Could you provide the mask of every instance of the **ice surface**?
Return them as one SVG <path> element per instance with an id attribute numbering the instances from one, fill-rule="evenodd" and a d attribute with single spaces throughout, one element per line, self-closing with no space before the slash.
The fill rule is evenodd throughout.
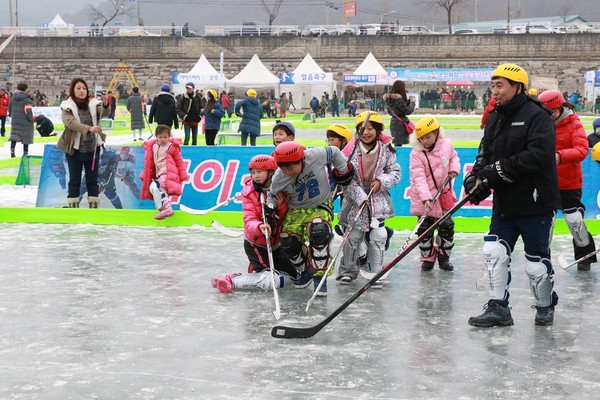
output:
<path id="1" fill-rule="evenodd" d="M 455 272 L 420 272 L 415 251 L 392 270 L 388 285 L 381 290 L 369 290 L 313 338 L 297 340 L 274 339 L 269 335 L 273 325 L 310 326 L 323 320 L 367 281 L 343 288 L 330 280 L 328 298 L 317 298 L 307 315 L 303 310 L 312 292 L 285 287 L 280 290 L 282 319 L 276 323 L 272 315 L 273 301 L 272 292 L 236 292 L 225 296 L 210 286 L 210 277 L 246 270 L 242 239 L 226 237 L 208 228 L 145 228 L 72 225 L 0 224 L 0 255 L 0 399 L 471 399 L 598 399 L 600 350 L 597 344 L 600 301 L 598 263 L 589 274 L 557 268 L 555 279 L 560 300 L 553 327 L 535 327 L 521 245 L 514 254 L 511 299 L 514 327 L 482 330 L 467 325 L 468 316 L 478 315 L 487 299 L 487 290 L 474 288 L 483 271 L 480 253 L 482 234 L 457 234 L 454 255 Z M 570 237 L 559 236 L 553 242 L 554 258 L 563 251 L 571 261 Z M 409 232 L 397 232 L 388 260 L 405 239 Z M 332 247 L 336 251 L 340 238 L 336 238 Z"/>

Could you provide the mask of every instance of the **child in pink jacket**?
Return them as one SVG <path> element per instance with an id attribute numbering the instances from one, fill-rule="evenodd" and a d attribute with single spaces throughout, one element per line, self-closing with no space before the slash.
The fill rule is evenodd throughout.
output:
<path id="1" fill-rule="evenodd" d="M 166 125 L 158 125 L 155 132 L 156 139 L 144 142 L 143 146 L 145 148 L 144 169 L 140 177 L 142 181 L 141 199 L 154 200 L 156 207 L 159 211 L 153 218 L 161 220 L 174 215 L 171 204 L 171 196 L 179 196 L 182 192 L 182 182 L 188 180 L 188 176 L 185 164 L 181 155 L 181 139 L 172 137 L 170 127 Z"/>
<path id="2" fill-rule="evenodd" d="M 275 284 L 277 288 L 282 287 L 284 282 L 283 276 L 279 275 L 279 271 L 285 273 L 293 279 L 297 278 L 298 273 L 280 244 L 279 238 L 284 218 L 287 210 L 287 205 L 283 194 L 277 194 L 277 210 L 270 209 L 264 206 L 267 213 L 267 225 L 263 219 L 263 204 L 266 200 L 266 191 L 270 186 L 272 176 L 277 168 L 277 164 L 272 156 L 266 155 L 257 155 L 252 158 L 248 166 L 251 174 L 250 179 L 246 180 L 242 193 L 242 199 L 244 226 L 244 248 L 250 263 L 247 273 L 228 274 L 222 277 L 212 278 L 212 287 L 223 293 L 230 293 L 235 289 L 259 289 L 268 290 L 272 289 L 272 284 L 265 231 L 269 236 L 269 242 L 272 248 L 275 278 Z"/>
<path id="3" fill-rule="evenodd" d="M 460 160 L 450 140 L 446 138 L 438 121 L 430 116 L 422 119 L 415 125 L 415 134 L 410 136 L 410 143 L 413 148 L 410 154 L 410 214 L 421 217 L 429 206 L 430 210 L 417 231 L 419 236 L 454 205 L 457 199 L 450 184 L 444 188 L 441 195 L 435 204 L 430 203 L 447 177 L 455 178 L 458 174 L 460 169 Z M 450 261 L 451 250 L 453 246 L 454 222 L 452 218 L 448 218 L 439 226 L 437 238 L 434 244 L 434 236 L 433 232 L 420 243 L 422 271 L 432 271 L 437 256 L 440 269 L 451 272 L 454 268 Z"/>

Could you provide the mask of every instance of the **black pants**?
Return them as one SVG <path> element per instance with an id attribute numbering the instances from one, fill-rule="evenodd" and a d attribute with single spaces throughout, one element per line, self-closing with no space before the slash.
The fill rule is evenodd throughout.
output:
<path id="1" fill-rule="evenodd" d="M 205 135 L 206 145 L 215 145 L 215 139 L 218 132 L 218 129 L 205 129 Z"/>
<path id="2" fill-rule="evenodd" d="M 6 120 L 6 116 L 0 116 L 0 132 L 1 136 L 5 136 L 6 129 L 5 128 Z"/>
<path id="3" fill-rule="evenodd" d="M 94 158 L 94 152 L 82 153 L 76 150 L 73 155 L 66 154 L 66 158 L 69 171 L 68 194 L 68 198 L 79 198 L 82 178 L 82 171 L 85 170 L 86 185 L 88 196 L 92 196 L 96 197 L 99 195 L 98 176 L 98 171 L 99 153 L 97 149 Z"/>
<path id="4" fill-rule="evenodd" d="M 11 155 L 13 155 L 15 154 L 16 144 L 18 142 L 14 141 L 11 141 L 11 147 L 10 145 Z M 28 146 L 27 144 L 23 144 L 23 155 L 27 155 L 28 153 Z"/>
<path id="5" fill-rule="evenodd" d="M 260 272 L 269 268 L 268 253 L 267 249 L 265 247 L 257 246 L 246 240 L 244 240 L 244 248 L 250 262 L 251 266 L 253 272 Z M 288 274 L 290 277 L 295 278 L 297 274 L 296 269 L 289 259 L 288 255 L 284 251 L 281 246 L 277 245 L 272 249 L 273 253 L 274 270 Z"/>
<path id="6" fill-rule="evenodd" d="M 258 137 L 247 132 L 241 132 L 241 145 L 246 147 L 248 136 L 250 136 L 250 145 L 252 146 L 256 146 L 256 138 Z"/>

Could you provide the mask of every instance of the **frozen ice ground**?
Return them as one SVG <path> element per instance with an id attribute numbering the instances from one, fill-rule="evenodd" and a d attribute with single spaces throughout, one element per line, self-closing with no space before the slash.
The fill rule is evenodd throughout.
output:
<path id="1" fill-rule="evenodd" d="M 389 283 L 383 290 L 369 290 L 314 337 L 302 340 L 273 339 L 269 332 L 274 325 L 272 292 L 237 292 L 224 296 L 210 286 L 210 277 L 244 270 L 246 263 L 240 238 L 225 237 L 207 228 L 144 228 L 71 225 L 1 224 L 0 255 L 0 399 L 481 399 L 597 399 L 600 352 L 597 341 L 600 277 L 596 263 L 589 274 L 556 268 L 556 288 L 561 298 L 553 327 L 535 327 L 521 246 L 514 254 L 511 301 L 514 327 L 483 330 L 467 326 L 468 316 L 479 314 L 487 298 L 487 290 L 474 288 L 483 271 L 480 255 L 481 234 L 458 234 L 453 260 L 457 271 L 420 273 L 415 251 L 392 270 Z M 317 324 L 351 296 L 366 280 L 353 287 L 341 287 L 330 281 L 328 298 L 317 298 L 307 315 L 303 309 L 312 292 L 285 287 L 280 290 L 282 317 L 276 324 L 301 326 Z M 564 251 L 571 260 L 570 238 L 561 235 L 553 241 L 554 257 Z M 396 232 L 392 252 L 399 247 L 409 232 Z M 340 239 L 336 237 L 332 249 L 337 249 Z M 158 250 L 168 242 L 168 252 Z"/>

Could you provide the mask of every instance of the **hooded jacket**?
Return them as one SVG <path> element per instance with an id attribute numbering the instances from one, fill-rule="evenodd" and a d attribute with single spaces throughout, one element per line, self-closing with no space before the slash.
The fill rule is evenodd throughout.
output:
<path id="1" fill-rule="evenodd" d="M 259 246 L 266 247 L 266 241 L 264 233 L 258 227 L 263 224 L 263 218 L 262 205 L 259 193 L 255 191 L 251 178 L 247 178 L 244 182 L 244 187 L 242 191 L 242 202 L 244 226 L 244 235 L 245 239 L 254 244 Z M 276 233 L 271 235 L 270 240 L 271 245 L 279 244 L 279 234 L 281 230 L 282 224 L 287 211 L 287 202 L 277 207 L 277 213 L 279 217 Z"/>
<path id="2" fill-rule="evenodd" d="M 145 108 L 145 104 L 142 97 L 139 93 L 132 93 L 127 100 L 126 107 L 131 115 L 130 126 L 132 130 L 145 128 L 144 119 Z"/>
<path id="3" fill-rule="evenodd" d="M 65 128 L 57 143 L 56 147 L 72 156 L 77 148 L 78 150 L 82 135 L 93 135 L 88 131 L 92 126 L 82 124 L 79 118 L 77 106 L 71 98 L 67 99 L 60 104 L 62 120 Z M 97 125 L 102 117 L 110 114 L 110 106 L 104 107 L 102 101 L 92 98 L 89 102 L 88 106 L 92 119 L 92 124 Z M 106 134 L 102 133 L 95 133 L 97 146 L 101 146 L 106 140 Z"/>
<path id="4" fill-rule="evenodd" d="M 0 117 L 6 117 L 8 114 L 8 106 L 10 101 L 10 97 L 7 92 L 0 92 Z"/>
<path id="5" fill-rule="evenodd" d="M 563 114 L 554 122 L 556 131 L 556 151 L 560 156 L 560 162 L 557 166 L 558 180 L 560 190 L 574 190 L 583 188 L 583 174 L 581 162 L 587 157 L 588 151 L 588 142 L 585 130 L 578 116 L 571 109 L 563 107 Z"/>
<path id="6" fill-rule="evenodd" d="M 248 97 L 238 102 L 235 106 L 235 114 L 240 117 L 242 117 L 239 127 L 238 132 L 246 132 L 253 136 L 260 136 L 261 129 L 261 125 L 260 121 L 263 116 L 263 112 L 262 107 L 258 99 L 254 97 Z"/>
<path id="7" fill-rule="evenodd" d="M 179 125 L 176 107 L 176 102 L 175 98 L 171 93 L 165 92 L 159 92 L 157 96 L 153 100 L 150 110 L 149 117 L 149 122 L 151 125 L 154 121 L 158 124 L 162 124 L 179 129 Z"/>
<path id="8" fill-rule="evenodd" d="M 166 165 L 167 173 L 167 193 L 171 196 L 178 196 L 182 194 L 182 182 L 188 180 L 188 176 L 186 166 L 181 155 L 181 138 L 170 137 L 169 140 L 171 144 L 167 152 L 167 161 Z M 142 143 L 145 150 L 144 163 L 144 168 L 140 177 L 142 181 L 141 195 L 141 199 L 148 200 L 154 200 L 149 188 L 150 184 L 155 178 L 156 171 L 155 167 L 153 145 L 157 143 L 156 138 Z"/>
<path id="9" fill-rule="evenodd" d="M 221 120 L 225 113 L 225 111 L 222 106 L 220 101 L 216 100 L 210 113 L 206 114 L 204 112 L 207 108 L 203 109 L 202 114 L 205 118 L 205 129 L 209 129 L 220 130 L 221 126 Z"/>
<path id="10" fill-rule="evenodd" d="M 431 200 L 436 194 L 450 172 L 460 173 L 460 161 L 457 153 L 449 139 L 445 137 L 443 128 L 440 128 L 440 132 L 437 140 L 434 146 L 431 150 L 426 149 L 417 138 L 415 134 L 410 136 L 410 143 L 413 148 L 410 154 L 409 169 L 410 167 L 410 211 L 412 215 L 422 216 L 425 211 L 424 201 Z M 449 205 L 457 200 L 451 185 L 447 185 L 437 202 L 432 205 L 428 216 L 439 218 L 448 210 L 442 210 L 442 204 L 441 197 L 444 196 L 451 198 L 452 202 L 448 202 Z"/>
<path id="11" fill-rule="evenodd" d="M 28 145 L 33 143 L 34 131 L 34 122 L 32 108 L 33 104 L 32 99 L 28 96 L 26 92 L 16 90 L 8 105 L 8 111 L 11 118 L 11 133 L 10 140 L 21 142 Z"/>
<path id="12" fill-rule="evenodd" d="M 411 114 L 413 110 L 403 99 L 401 95 L 397 93 L 385 93 L 383 98 L 386 102 L 388 113 L 391 117 L 390 124 L 390 131 L 394 140 L 394 145 L 398 146 L 409 143 L 409 135 L 406 133 L 405 124 L 408 120 L 407 116 Z"/>

